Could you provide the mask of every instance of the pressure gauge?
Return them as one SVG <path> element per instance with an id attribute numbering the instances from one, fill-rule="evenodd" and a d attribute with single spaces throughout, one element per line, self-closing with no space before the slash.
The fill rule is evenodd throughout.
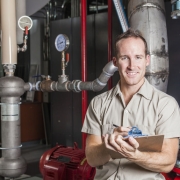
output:
<path id="1" fill-rule="evenodd" d="M 60 52 L 64 51 L 68 49 L 70 43 L 69 39 L 66 35 L 62 34 L 60 34 L 56 37 L 55 41 L 55 45 L 56 49 Z"/>
<path id="2" fill-rule="evenodd" d="M 21 16 L 23 17 L 20 17 L 18 21 L 18 25 L 20 29 L 25 30 L 25 27 L 28 27 L 28 30 L 30 30 L 33 24 L 33 23 L 30 17 L 26 16 Z"/>

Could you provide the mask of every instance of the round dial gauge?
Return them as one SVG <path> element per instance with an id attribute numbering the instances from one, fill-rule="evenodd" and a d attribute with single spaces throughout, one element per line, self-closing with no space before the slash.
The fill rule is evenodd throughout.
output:
<path id="1" fill-rule="evenodd" d="M 18 21 L 18 25 L 20 29 L 25 30 L 25 27 L 28 27 L 28 30 L 30 30 L 33 24 L 33 23 L 30 17 L 26 16 L 21 16 L 23 17 L 20 17 Z"/>
<path id="2" fill-rule="evenodd" d="M 56 37 L 55 41 L 55 45 L 56 49 L 60 52 L 64 51 L 68 49 L 69 45 L 70 44 L 69 39 L 66 35 L 62 34 L 60 34 Z"/>

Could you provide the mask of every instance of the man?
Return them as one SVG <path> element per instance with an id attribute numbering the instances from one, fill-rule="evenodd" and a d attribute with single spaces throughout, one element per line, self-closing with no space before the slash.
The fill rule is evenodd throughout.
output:
<path id="1" fill-rule="evenodd" d="M 88 133 L 86 143 L 86 155 L 88 162 L 91 166 L 96 167 L 96 171 L 95 180 L 114 180 L 118 179 L 123 180 L 157 180 L 164 179 L 160 172 L 168 172 L 172 170 L 176 161 L 180 134 L 180 118 L 179 107 L 174 98 L 154 88 L 144 77 L 146 68 L 150 62 L 150 56 L 148 55 L 147 44 L 144 38 L 139 33 L 129 29 L 128 31 L 118 37 L 116 44 L 116 57 L 113 58 L 114 65 L 118 67 L 120 77 L 120 81 L 113 89 L 102 94 L 94 98 L 89 105 L 82 130 L 82 132 Z M 164 134 L 164 139 L 161 152 L 142 152 L 138 150 L 139 143 L 135 139 L 131 137 L 124 141 L 122 137 L 127 135 L 132 126 L 137 126 L 144 134 L 153 135 Z M 117 152 L 121 154 L 123 158 L 117 159 L 112 159 L 109 154 L 109 149 Z M 114 124 L 119 127 L 114 128 Z"/>

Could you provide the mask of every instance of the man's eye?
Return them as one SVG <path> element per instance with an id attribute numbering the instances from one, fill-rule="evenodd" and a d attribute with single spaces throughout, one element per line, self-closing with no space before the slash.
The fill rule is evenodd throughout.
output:
<path id="1" fill-rule="evenodd" d="M 139 60 L 140 59 L 142 59 L 142 57 L 140 56 L 135 57 Z"/>
<path id="2" fill-rule="evenodd" d="M 120 58 L 122 59 L 120 60 L 125 60 L 129 59 L 125 56 Z"/>

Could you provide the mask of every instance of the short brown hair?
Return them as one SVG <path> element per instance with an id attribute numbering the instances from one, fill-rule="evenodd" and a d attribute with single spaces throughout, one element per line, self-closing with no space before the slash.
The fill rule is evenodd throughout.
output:
<path id="1" fill-rule="evenodd" d="M 130 27 L 127 31 L 122 34 L 118 36 L 115 42 L 115 52 L 116 56 L 117 56 L 119 52 L 117 47 L 117 43 L 122 39 L 125 39 L 130 37 L 139 38 L 144 42 L 145 48 L 145 55 L 149 54 L 146 40 L 144 39 L 140 32 L 141 31 L 135 30 L 134 30 L 131 28 Z"/>

